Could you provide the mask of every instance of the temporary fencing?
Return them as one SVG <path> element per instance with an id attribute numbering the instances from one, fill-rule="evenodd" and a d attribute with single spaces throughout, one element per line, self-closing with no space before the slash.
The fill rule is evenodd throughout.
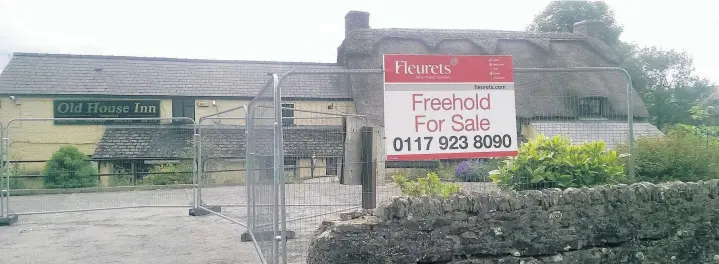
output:
<path id="1" fill-rule="evenodd" d="M 4 149 L 6 158 L 4 173 L 9 204 L 6 208 L 10 208 L 17 215 L 99 210 L 146 207 L 188 207 L 192 205 L 195 155 L 194 146 L 194 121 L 188 118 L 21 118 L 10 121 L 6 128 Z M 51 157 L 47 160 L 38 160 L 33 157 Z M 90 158 L 84 153 L 94 153 Z M 62 127 L 61 134 L 57 128 Z"/>
<path id="2" fill-rule="evenodd" d="M 314 71 L 310 72 L 292 71 L 277 77 L 275 92 L 261 94 L 252 101 L 258 104 L 249 107 L 248 120 L 275 117 L 273 122 L 259 126 L 256 121 L 248 121 L 248 139 L 259 138 L 258 134 L 274 137 L 274 150 L 249 147 L 257 157 L 275 155 L 273 159 L 263 164 L 275 163 L 270 166 L 274 171 L 284 167 L 284 173 L 273 173 L 274 181 L 255 186 L 273 187 L 259 194 L 250 194 L 250 199 L 258 203 L 272 205 L 273 210 L 260 209 L 258 204 L 252 205 L 256 215 L 265 215 L 264 226 L 250 224 L 255 233 L 270 232 L 274 242 L 261 248 L 267 263 L 303 263 L 310 242 L 324 220 L 357 217 L 357 213 L 340 214 L 344 211 L 355 209 L 373 209 L 377 203 L 402 193 L 393 180 L 393 176 L 402 175 L 411 180 L 424 177 L 433 172 L 444 182 L 458 183 L 464 191 L 473 192 L 500 191 L 501 187 L 491 181 L 487 176 L 489 170 L 496 169 L 501 159 L 473 159 L 390 162 L 385 160 L 383 125 L 350 111 L 309 111 L 292 107 L 278 97 L 282 92 L 281 79 L 291 75 L 340 75 L 363 76 L 382 74 L 380 69 L 361 70 Z M 632 114 L 636 100 L 629 84 L 625 92 L 606 91 L 605 99 L 583 98 L 581 94 L 561 93 L 572 90 L 565 87 L 558 87 L 558 83 L 572 84 L 572 80 L 595 77 L 597 72 L 616 72 L 620 78 L 627 76 L 623 69 L 610 67 L 586 67 L 582 68 L 516 68 L 515 72 L 527 76 L 515 85 L 533 94 L 532 99 L 549 107 L 561 107 L 568 112 L 579 114 L 553 116 L 544 114 L 541 109 L 530 115 L 517 116 L 518 140 L 524 141 L 539 135 L 561 135 L 569 137 L 573 144 L 598 140 L 606 141 L 610 149 L 626 143 L 627 153 L 632 151 L 632 138 L 636 138 Z M 617 113 L 607 112 L 608 104 L 620 105 Z M 642 127 L 640 135 L 650 135 L 657 131 Z M 633 165 L 630 157 L 628 169 L 632 175 Z M 251 113 L 256 106 L 265 110 Z M 259 157 L 255 162 L 261 169 L 269 166 L 260 166 Z M 277 141 L 277 134 L 282 134 L 282 142 Z M 248 142 L 248 146 L 265 141 Z M 556 78 L 564 78 L 564 82 L 557 82 Z M 465 166 L 473 170 L 467 174 Z M 531 106 L 532 102 L 521 102 Z"/>
<path id="3" fill-rule="evenodd" d="M 197 124 L 191 118 L 122 118 L 85 119 L 23 118 L 12 120 L 2 130 L 2 176 L 0 180 L 0 219 L 16 215 L 147 207 L 188 207 L 191 215 L 214 215 L 230 221 L 247 230 L 240 239 L 253 243 L 263 263 L 304 263 L 310 241 L 324 220 L 359 217 L 350 210 L 374 209 L 378 203 L 403 193 L 395 183 L 394 175 L 413 180 L 434 172 L 442 182 L 458 183 L 464 191 L 498 191 L 502 187 L 488 180 L 488 171 L 499 166 L 498 159 L 468 159 L 413 161 L 386 161 L 384 125 L 356 112 L 353 104 L 346 107 L 300 107 L 282 98 L 282 80 L 291 75 L 366 76 L 383 74 L 381 68 L 368 70 L 296 71 L 273 75 L 250 102 L 199 118 Z M 542 135 L 561 135 L 569 137 L 575 145 L 586 141 L 603 140 L 609 148 L 624 148 L 631 154 L 633 137 L 656 134 L 656 129 L 642 123 L 635 126 L 632 114 L 636 101 L 629 85 L 624 96 L 608 90 L 604 97 L 585 97 L 580 94 L 563 93 L 566 89 L 556 84 L 573 85 L 571 79 L 592 78 L 589 74 L 599 72 L 627 72 L 613 67 L 546 68 L 516 68 L 514 72 L 528 76 L 515 84 L 524 93 L 531 93 L 532 102 L 523 102 L 522 106 L 535 106 L 531 114 L 517 115 L 518 141 Z M 23 158 L 31 154 L 62 155 L 78 159 L 73 165 Z M 67 122 L 84 123 L 58 132 L 53 128 Z M 628 170 L 632 175 L 633 165 L 630 156 Z M 81 153 L 94 153 L 89 159 Z M 572 115 L 576 109 L 581 116 Z"/>

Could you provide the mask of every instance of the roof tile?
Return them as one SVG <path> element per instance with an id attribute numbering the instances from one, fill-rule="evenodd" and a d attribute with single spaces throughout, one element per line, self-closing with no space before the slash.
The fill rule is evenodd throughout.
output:
<path id="1" fill-rule="evenodd" d="M 107 127 L 99 143 L 93 156 L 94 159 L 156 159 L 193 158 L 192 148 L 193 128 L 185 126 L 127 126 Z M 308 157 L 313 155 L 328 157 L 337 157 L 342 156 L 343 150 L 342 144 L 344 137 L 342 127 L 326 126 L 305 126 L 301 127 L 288 127 L 283 130 L 285 151 L 285 156 L 297 156 Z M 201 149 L 203 158 L 245 158 L 246 146 L 246 136 L 244 127 L 232 126 L 207 126 L 201 129 Z M 272 156 L 273 134 L 270 127 L 264 128 L 259 127 L 257 131 L 257 155 L 264 156 Z"/>
<path id="2" fill-rule="evenodd" d="M 269 79 L 268 72 L 281 74 L 294 69 L 311 70 L 334 70 L 344 68 L 336 64 L 316 63 L 203 60 L 158 58 L 54 54 L 16 53 L 0 75 L 0 93 L 7 94 L 118 95 L 137 96 L 141 95 L 168 96 L 218 96 L 253 97 Z M 283 95 L 287 97 L 307 98 L 347 99 L 351 98 L 348 78 L 338 75 L 292 75 L 283 81 L 284 87 Z"/>

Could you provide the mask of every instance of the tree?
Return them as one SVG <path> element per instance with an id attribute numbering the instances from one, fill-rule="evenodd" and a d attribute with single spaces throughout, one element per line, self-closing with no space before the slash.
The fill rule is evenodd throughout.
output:
<path id="1" fill-rule="evenodd" d="M 648 108 L 651 118 L 651 122 L 661 128 L 680 123 L 695 125 L 702 120 L 692 118 L 692 107 L 701 104 L 702 100 L 712 95 L 714 89 L 708 80 L 699 78 L 693 75 L 694 70 L 692 58 L 688 53 L 671 50 L 665 50 L 654 47 L 649 47 L 640 50 L 637 54 L 637 61 L 642 71 L 644 86 L 637 89 L 643 96 L 644 101 Z"/>
<path id="2" fill-rule="evenodd" d="M 619 42 L 619 37 L 623 31 L 623 27 L 616 22 L 613 12 L 606 3 L 599 1 L 553 1 L 539 14 L 535 17 L 533 21 L 527 28 L 528 31 L 549 32 L 572 32 L 574 23 L 586 20 L 600 20 L 605 22 L 609 29 L 604 37 L 605 41 L 612 47 Z"/>
<path id="3" fill-rule="evenodd" d="M 87 156 L 82 153 L 74 146 L 62 146 L 53 154 L 51 158 L 46 164 L 43 172 L 44 184 L 46 188 L 73 188 L 92 187 L 98 185 L 98 173 L 92 165 Z"/>
<path id="4" fill-rule="evenodd" d="M 695 124 L 700 121 L 692 118 L 692 107 L 711 94 L 714 90 L 713 86 L 709 81 L 694 76 L 692 58 L 688 53 L 651 47 L 641 48 L 634 44 L 621 41 L 620 36 L 624 27 L 617 22 L 611 9 L 607 4 L 601 1 L 553 1 L 541 13 L 537 15 L 527 29 L 531 31 L 547 32 L 558 31 L 571 33 L 574 23 L 584 20 L 603 20 L 609 29 L 604 36 L 605 43 L 615 51 L 620 59 L 619 66 L 627 70 L 632 78 L 632 84 L 636 91 L 642 96 L 650 114 L 650 122 L 660 128 L 680 123 Z"/>

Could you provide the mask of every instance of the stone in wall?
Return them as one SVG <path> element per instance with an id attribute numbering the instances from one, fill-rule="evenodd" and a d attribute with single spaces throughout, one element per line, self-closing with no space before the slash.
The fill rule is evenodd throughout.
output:
<path id="1" fill-rule="evenodd" d="M 455 264 L 488 263 L 719 263 L 719 181 L 713 180 L 708 182 L 655 184 L 644 183 L 576 189 L 511 192 L 475 193 L 454 196 L 450 199 L 398 197 L 381 204 L 373 214 L 361 214 L 357 217 L 344 217 L 345 221 L 326 222 L 316 233 L 310 248 L 308 264 L 358 263 L 450 263 Z"/>

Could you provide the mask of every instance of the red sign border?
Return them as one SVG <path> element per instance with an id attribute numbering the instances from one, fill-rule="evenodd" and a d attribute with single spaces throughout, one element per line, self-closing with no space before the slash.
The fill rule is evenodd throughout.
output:
<path id="1" fill-rule="evenodd" d="M 386 155 L 386 161 L 422 161 L 448 159 L 462 159 L 485 158 L 506 157 L 510 157 L 518 155 L 518 150 L 513 151 L 492 151 L 482 152 L 448 153 L 409 154 L 393 155 Z M 478 55 L 464 54 L 460 55 L 444 54 L 404 54 L 392 53 L 390 54 L 383 54 L 382 60 L 383 92 L 386 96 L 386 75 L 385 63 L 388 56 L 450 56 L 465 57 L 469 56 L 476 57 L 508 57 L 512 58 L 512 70 L 514 71 L 514 61 L 512 55 Z M 424 84 L 438 84 L 431 82 L 427 82 Z M 516 142 L 518 149 L 520 144 L 521 143 Z M 514 73 L 513 74 L 512 83 L 514 83 Z M 422 82 L 418 82 L 415 84 L 423 84 Z M 463 83 L 461 82 L 453 82 L 456 83 Z"/>
<path id="2" fill-rule="evenodd" d="M 514 57 L 511 55 L 485 55 L 463 54 L 459 55 L 453 54 L 417 54 L 415 53 L 411 54 L 407 54 L 391 53 L 389 54 L 383 54 L 381 65 L 382 71 L 383 80 L 383 84 L 387 84 L 387 69 L 385 65 L 387 57 L 396 56 L 403 56 L 408 57 L 415 56 L 422 57 L 420 56 L 443 57 L 470 57 L 493 58 L 509 58 L 511 62 L 512 75 L 511 76 L 511 81 L 468 81 L 464 82 L 460 81 L 435 82 L 388 82 L 391 83 L 413 83 L 420 84 L 425 83 L 429 84 L 438 83 L 474 83 L 478 82 L 485 83 L 490 83 L 494 82 L 499 83 L 515 83 L 514 68 L 515 68 Z"/>

